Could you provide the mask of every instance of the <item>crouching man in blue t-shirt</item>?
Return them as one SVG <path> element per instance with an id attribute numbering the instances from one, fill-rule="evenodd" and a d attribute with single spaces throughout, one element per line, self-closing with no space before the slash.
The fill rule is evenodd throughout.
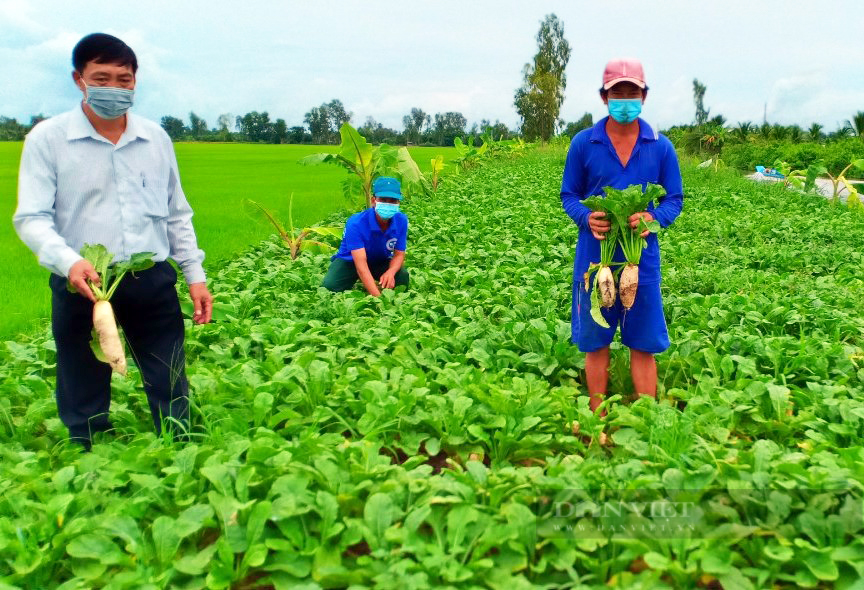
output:
<path id="1" fill-rule="evenodd" d="M 402 198 L 400 183 L 395 177 L 379 177 L 373 183 L 373 207 L 352 215 L 347 222 L 339 250 L 331 259 L 331 263 L 322 285 L 333 292 L 351 289 L 359 278 L 368 293 L 376 297 L 381 294 L 380 289 L 391 289 L 398 285 L 409 286 L 409 274 L 403 267 L 407 241 L 408 218 L 404 213 L 399 212 L 399 204 Z"/>

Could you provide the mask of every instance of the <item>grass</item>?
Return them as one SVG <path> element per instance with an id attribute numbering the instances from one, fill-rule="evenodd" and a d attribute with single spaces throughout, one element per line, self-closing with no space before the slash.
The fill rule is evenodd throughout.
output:
<path id="1" fill-rule="evenodd" d="M 304 156 L 322 151 L 336 151 L 336 146 L 180 143 L 179 143 L 175 146 L 183 189 L 195 212 L 193 220 L 200 247 L 206 252 L 205 269 L 213 268 L 219 262 L 274 233 L 272 226 L 243 207 L 244 199 L 253 199 L 276 212 L 278 218 L 287 224 L 289 195 L 294 194 L 294 222 L 298 227 L 312 224 L 345 207 L 346 203 L 342 196 L 341 183 L 348 173 L 334 165 L 304 166 L 296 162 Z M 39 266 L 34 256 L 18 238 L 10 221 L 16 206 L 18 164 L 22 146 L 21 142 L 0 142 L 0 192 L 3 196 L 3 214 L 8 221 L 0 232 L 0 264 L 7 274 L 6 295 L 0 303 L 0 339 L 7 340 L 18 334 L 44 329 L 45 321 L 50 315 L 50 292 L 47 286 L 49 271 Z M 411 148 L 411 152 L 423 172 L 429 171 L 431 158 L 440 153 L 448 159 L 455 155 L 453 148 Z"/>

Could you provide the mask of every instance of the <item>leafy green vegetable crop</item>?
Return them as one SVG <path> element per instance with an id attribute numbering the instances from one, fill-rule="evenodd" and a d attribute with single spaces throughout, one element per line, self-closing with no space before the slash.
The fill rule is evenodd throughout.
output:
<path id="1" fill-rule="evenodd" d="M 193 442 L 182 445 L 154 437 L 143 389 L 132 379 L 112 381 L 114 436 L 98 435 L 91 454 L 82 455 L 68 445 L 52 397 L 56 360 L 50 335 L 5 344 L 0 357 L 0 587 L 25 588 L 577 588 L 858 588 L 864 573 L 864 547 L 860 511 L 864 467 L 864 287 L 860 241 L 864 219 L 814 196 L 792 195 L 779 186 L 754 185 L 729 173 L 685 169 L 685 212 L 662 240 L 665 300 L 672 347 L 658 358 L 660 400 L 630 401 L 626 351 L 614 343 L 610 389 L 615 395 L 605 421 L 591 413 L 580 375 L 583 358 L 569 341 L 574 231 L 557 198 L 564 154 L 546 150 L 442 180 L 436 196 L 409 201 L 411 291 L 388 291 L 375 300 L 358 290 L 333 295 L 318 287 L 327 263 L 323 253 L 291 259 L 277 237 L 238 255 L 210 278 L 223 320 L 199 327 L 188 321 L 187 359 L 193 406 Z M 681 490 L 706 513 L 706 530 L 679 538 L 554 534 L 555 508 L 582 490 Z M 599 434 L 608 434 L 611 446 L 598 445 Z"/>

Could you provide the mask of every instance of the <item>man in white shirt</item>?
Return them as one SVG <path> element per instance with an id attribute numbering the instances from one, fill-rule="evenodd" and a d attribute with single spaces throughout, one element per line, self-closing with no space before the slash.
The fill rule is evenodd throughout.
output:
<path id="1" fill-rule="evenodd" d="M 115 255 L 115 261 L 127 260 L 136 252 L 156 252 L 154 268 L 125 276 L 110 302 L 141 373 L 157 433 L 164 418 L 188 423 L 188 384 L 185 373 L 184 326 L 176 290 L 176 272 L 167 259 L 172 258 L 183 272 L 194 306 L 194 322 L 209 323 L 213 306 L 202 264 L 203 258 L 191 223 L 192 211 L 181 188 L 173 145 L 161 126 L 127 112 L 133 101 L 138 62 L 132 49 L 114 36 L 98 33 L 85 36 L 73 49 L 73 79 L 85 98 L 72 110 L 39 123 L 26 137 L 19 172 L 18 205 L 13 221 L 18 235 L 37 256 L 40 264 L 52 271 L 52 329 L 58 351 L 56 400 L 60 417 L 69 430 L 70 438 L 89 449 L 93 433 L 110 429 L 110 366 L 96 359 L 90 348 L 94 296 L 86 281 L 100 282 L 95 269 L 79 253 L 83 244 L 102 244 Z M 79 294 L 72 294 L 66 288 L 67 278 Z"/>

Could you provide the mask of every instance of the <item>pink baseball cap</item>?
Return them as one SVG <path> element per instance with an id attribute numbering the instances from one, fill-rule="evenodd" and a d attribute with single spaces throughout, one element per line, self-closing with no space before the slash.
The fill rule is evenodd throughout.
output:
<path id="1" fill-rule="evenodd" d="M 632 58 L 617 58 L 609 61 L 606 65 L 603 76 L 603 90 L 607 90 L 619 82 L 630 82 L 645 90 L 646 86 L 642 64 L 639 60 Z"/>

